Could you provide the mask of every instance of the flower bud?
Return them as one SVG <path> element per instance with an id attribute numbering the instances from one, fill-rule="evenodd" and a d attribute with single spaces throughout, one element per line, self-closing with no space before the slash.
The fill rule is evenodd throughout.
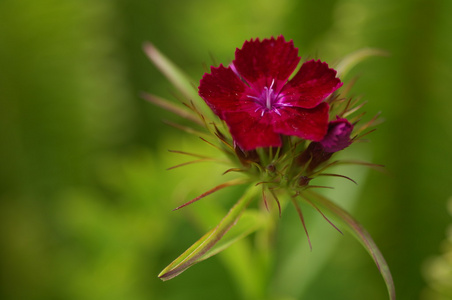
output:
<path id="1" fill-rule="evenodd" d="M 324 137 L 319 143 L 322 145 L 325 152 L 332 153 L 339 151 L 349 146 L 351 143 L 350 135 L 353 129 L 353 125 L 346 119 L 337 117 L 337 119 L 333 121 L 329 122 L 327 134 Z"/>
<path id="2" fill-rule="evenodd" d="M 328 132 L 320 142 L 311 142 L 307 149 L 302 152 L 299 157 L 298 160 L 301 165 L 309 164 L 306 168 L 308 172 L 311 172 L 321 164 L 328 160 L 332 155 L 334 153 L 348 147 L 351 143 L 350 135 L 353 129 L 353 125 L 346 119 L 337 117 L 336 120 L 329 122 L 328 128 Z"/>

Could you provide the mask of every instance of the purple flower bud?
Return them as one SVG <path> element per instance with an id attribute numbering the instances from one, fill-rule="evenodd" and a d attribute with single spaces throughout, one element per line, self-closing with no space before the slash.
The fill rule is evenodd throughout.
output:
<path id="1" fill-rule="evenodd" d="M 353 125 L 346 119 L 337 117 L 337 119 L 329 123 L 328 127 L 328 131 L 324 138 L 319 142 L 323 147 L 325 152 L 332 153 L 339 151 L 349 146 L 351 143 L 350 135 L 353 129 Z"/>
<path id="2" fill-rule="evenodd" d="M 350 135 L 353 129 L 353 125 L 346 119 L 337 117 L 336 120 L 329 122 L 327 134 L 324 137 L 320 142 L 311 142 L 307 149 L 301 153 L 298 159 L 299 164 L 304 165 L 308 164 L 307 167 L 307 171 L 311 172 L 317 168 L 320 165 L 330 159 L 333 153 L 342 150 L 351 144 Z"/>

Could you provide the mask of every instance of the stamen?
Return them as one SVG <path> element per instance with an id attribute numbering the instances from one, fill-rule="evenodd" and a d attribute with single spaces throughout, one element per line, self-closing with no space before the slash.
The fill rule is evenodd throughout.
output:
<path id="1" fill-rule="evenodd" d="M 273 92 L 274 91 L 270 88 L 269 90 L 266 86 L 264 89 L 265 89 L 266 101 L 266 105 L 267 109 L 271 109 L 272 108 L 271 104 L 272 104 L 271 98 L 272 98 L 271 96 Z"/>
<path id="2" fill-rule="evenodd" d="M 261 109 L 262 110 L 261 113 L 261 118 L 265 113 L 265 109 L 261 108 L 263 107 L 260 107 L 256 108 L 254 112 L 256 112 Z"/>
<path id="3" fill-rule="evenodd" d="M 270 84 L 270 88 L 271 90 L 275 81 L 275 79 L 273 79 L 271 85 Z"/>
<path id="4" fill-rule="evenodd" d="M 285 107 L 293 107 L 293 105 L 289 103 L 280 103 L 279 106 L 282 107 L 280 106 Z"/>
<path id="5" fill-rule="evenodd" d="M 270 87 L 264 87 L 265 92 L 266 104 L 267 109 L 272 109 L 272 105 L 274 101 L 271 100 L 275 100 L 273 95 L 274 93 L 273 88 L 272 90 L 275 80 L 276 79 L 273 79 L 271 84 Z"/>
<path id="6" fill-rule="evenodd" d="M 275 102 L 276 102 L 285 96 L 283 95 L 285 94 L 278 94 L 278 95 L 275 100 Z"/>
<path id="7" fill-rule="evenodd" d="M 275 108 L 275 104 L 284 96 L 282 95 L 275 95 L 275 91 L 273 89 L 275 83 L 275 79 L 273 79 L 269 87 L 267 86 L 264 87 L 260 95 L 261 96 L 246 95 L 246 98 L 247 97 L 254 100 L 260 106 L 254 111 L 256 112 L 260 109 L 262 109 L 261 116 L 263 116 L 267 110 L 268 111 L 275 110 L 276 113 L 281 116 L 281 113 Z"/>

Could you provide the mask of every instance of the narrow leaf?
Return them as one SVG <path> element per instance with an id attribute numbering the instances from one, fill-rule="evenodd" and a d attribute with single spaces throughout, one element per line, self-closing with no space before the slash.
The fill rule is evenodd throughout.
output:
<path id="1" fill-rule="evenodd" d="M 279 200 L 275 192 L 271 189 L 269 189 L 274 199 L 277 204 L 279 212 L 279 218 L 281 218 L 282 211 L 281 210 L 281 205 Z"/>
<path id="2" fill-rule="evenodd" d="M 306 226 L 304 218 L 302 212 L 301 208 L 298 204 L 294 196 L 293 198 L 292 196 L 291 200 L 295 207 L 301 221 L 307 238 L 310 249 L 312 252 L 312 246 L 308 231 Z"/>
<path id="3" fill-rule="evenodd" d="M 224 172 L 223 171 L 223 175 L 224 175 L 230 172 L 244 172 L 244 170 L 239 168 L 231 168 L 229 169 Z"/>
<path id="4" fill-rule="evenodd" d="M 345 76 L 348 71 L 360 62 L 366 59 L 367 58 L 374 56 L 388 56 L 389 54 L 388 52 L 380 49 L 369 48 L 365 48 L 360 50 L 359 50 L 348 55 L 342 59 L 340 63 L 336 66 L 337 74 L 342 77 Z"/>
<path id="5" fill-rule="evenodd" d="M 183 118 L 191 121 L 202 126 L 204 126 L 203 122 L 198 118 L 198 116 L 182 107 L 179 106 L 167 100 L 157 96 L 145 93 L 142 93 L 142 97 L 153 104 L 173 113 Z"/>
<path id="6" fill-rule="evenodd" d="M 337 161 L 336 165 L 337 164 L 347 165 L 361 165 L 369 167 L 382 172 L 384 171 L 384 165 L 371 163 L 363 161 L 353 160 L 340 160 L 342 161 Z"/>
<path id="7" fill-rule="evenodd" d="M 266 210 L 269 211 L 269 209 L 267 199 L 265 192 L 265 186 L 262 186 L 262 199 L 264 203 Z"/>
<path id="8" fill-rule="evenodd" d="M 181 255 L 163 270 L 158 276 L 161 280 L 168 280 L 177 276 L 193 265 L 225 249 L 225 245 L 229 246 L 232 243 L 227 243 L 218 248 L 213 248 L 223 237 L 238 221 L 241 215 L 249 204 L 254 198 L 258 189 L 253 186 L 251 186 L 244 194 L 234 206 L 230 209 L 228 213 L 215 228 L 211 230 L 189 248 Z M 243 233 L 236 233 L 235 236 L 243 236 Z M 230 238 L 229 241 L 232 241 L 236 239 Z"/>
<path id="9" fill-rule="evenodd" d="M 188 165 L 201 162 L 216 161 L 220 161 L 220 160 L 213 158 L 205 158 L 201 159 L 190 161 L 183 163 L 167 168 L 167 170 L 171 170 L 177 168 Z"/>
<path id="10" fill-rule="evenodd" d="M 396 298 L 395 289 L 391 273 L 390 272 L 389 267 L 382 254 L 369 234 L 360 223 L 359 223 L 347 212 L 328 199 L 319 194 L 312 191 L 305 191 L 304 196 L 309 198 L 314 203 L 320 206 L 331 214 L 346 227 L 346 228 L 364 247 L 370 254 L 377 266 L 386 284 L 388 291 L 390 300 L 395 300 Z"/>
<path id="11" fill-rule="evenodd" d="M 326 176 L 339 177 L 344 178 L 356 184 L 357 184 L 357 182 L 349 177 L 344 175 L 329 173 L 321 173 L 316 176 Z"/>
<path id="12" fill-rule="evenodd" d="M 230 246 L 237 241 L 245 237 L 261 228 L 265 225 L 265 220 L 262 215 L 258 211 L 254 210 L 246 210 L 241 216 L 237 222 L 223 237 L 220 241 L 216 244 L 203 256 L 202 261 L 212 256 L 217 254 Z"/>
<path id="13" fill-rule="evenodd" d="M 164 123 L 175 128 L 188 133 L 191 134 L 198 136 L 203 136 L 203 135 L 207 136 L 209 135 L 205 132 L 202 132 L 187 126 L 182 125 L 166 120 L 162 120 L 163 122 Z"/>
<path id="14" fill-rule="evenodd" d="M 183 151 L 173 150 L 167 150 L 172 153 L 176 153 L 190 156 L 201 158 L 209 158 L 209 157 L 202 155 L 194 153 L 187 152 Z"/>
<path id="15" fill-rule="evenodd" d="M 311 201 L 307 198 L 303 198 L 306 202 L 314 208 L 331 226 L 341 234 L 343 235 L 342 231 L 333 223 L 329 220 L 321 210 Z"/>
<path id="16" fill-rule="evenodd" d="M 178 210 L 195 202 L 215 192 L 227 187 L 241 184 L 246 183 L 246 181 L 241 179 L 234 179 L 236 180 L 232 180 L 219 185 L 205 192 L 199 196 L 174 209 L 172 210 Z"/>
<path id="17" fill-rule="evenodd" d="M 194 99 L 198 97 L 196 92 L 191 85 L 190 81 L 186 75 L 174 64 L 170 60 L 157 50 L 153 44 L 146 42 L 143 47 L 144 51 L 149 58 L 177 89 L 183 94 L 185 98 L 190 99 Z"/>

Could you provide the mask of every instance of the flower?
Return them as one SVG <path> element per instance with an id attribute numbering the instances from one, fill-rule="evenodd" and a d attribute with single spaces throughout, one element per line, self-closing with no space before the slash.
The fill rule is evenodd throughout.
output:
<path id="1" fill-rule="evenodd" d="M 348 119 L 337 117 L 337 119 L 329 123 L 328 128 L 328 132 L 324 137 L 319 143 L 322 145 L 325 152 L 332 153 L 342 150 L 350 145 L 351 143 L 350 135 L 353 130 L 353 125 L 349 123 Z"/>
<path id="2" fill-rule="evenodd" d="M 323 62 L 312 60 L 303 63 L 292 79 L 288 80 L 299 64 L 298 49 L 294 47 L 293 41 L 286 42 L 282 35 L 277 38 L 265 39 L 261 41 L 258 39 L 246 41 L 241 49 L 237 49 L 235 53 L 235 59 L 229 67 L 211 67 L 211 73 L 205 73 L 199 84 L 199 94 L 208 105 L 228 126 L 235 143 L 243 150 L 251 150 L 261 147 L 280 147 L 282 143 L 280 135 L 296 136 L 300 138 L 315 141 L 321 141 L 328 131 L 329 105 L 323 101 L 343 84 L 336 76 L 336 71 Z"/>

